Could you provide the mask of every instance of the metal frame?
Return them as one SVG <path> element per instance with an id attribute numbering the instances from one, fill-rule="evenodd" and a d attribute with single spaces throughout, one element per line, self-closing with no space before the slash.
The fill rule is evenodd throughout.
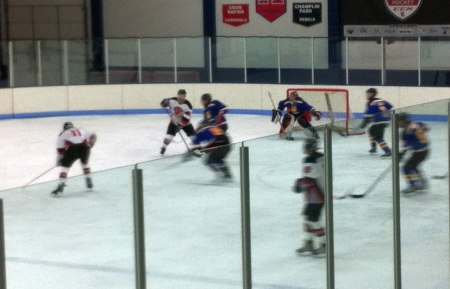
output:
<path id="1" fill-rule="evenodd" d="M 324 140 L 325 152 L 325 200 L 326 222 L 325 232 L 326 240 L 326 255 L 327 277 L 327 289 L 335 289 L 335 275 L 334 252 L 334 226 L 333 203 L 333 181 L 332 158 L 332 125 L 326 125 Z"/>
<path id="2" fill-rule="evenodd" d="M 399 165 L 400 161 L 399 154 L 399 141 L 400 143 L 399 133 L 398 116 L 394 111 L 392 114 L 392 119 L 391 123 L 392 131 L 392 178 L 393 200 L 393 223 L 394 245 L 394 289 L 402 289 L 401 254 L 401 225 L 400 202 L 400 174 Z"/>
<path id="3" fill-rule="evenodd" d="M 142 84 L 142 59 L 141 44 L 141 40 L 139 37 L 137 40 L 137 44 L 138 62 L 138 83 Z"/>
<path id="4" fill-rule="evenodd" d="M 251 236 L 250 213 L 250 192 L 249 169 L 249 148 L 243 145 L 240 148 L 240 170 L 241 192 L 241 218 L 242 240 L 242 260 L 243 282 L 243 289 L 252 289 L 252 272 L 251 249 Z"/>
<path id="5" fill-rule="evenodd" d="M 108 39 L 104 39 L 104 47 L 105 61 L 104 59 L 105 65 L 105 82 L 106 84 L 110 84 L 109 66 L 109 52 L 108 43 Z"/>
<path id="6" fill-rule="evenodd" d="M 133 195 L 134 215 L 134 229 L 135 269 L 135 273 L 136 289 L 146 289 L 146 274 L 145 241 L 144 209 L 143 182 L 143 173 L 142 169 L 138 169 L 137 164 L 132 172 Z"/>

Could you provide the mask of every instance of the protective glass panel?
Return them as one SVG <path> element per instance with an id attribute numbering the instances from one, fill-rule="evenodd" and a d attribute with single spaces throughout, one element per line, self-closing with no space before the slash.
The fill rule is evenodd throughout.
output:
<path id="1" fill-rule="evenodd" d="M 109 83 L 113 84 L 122 83 L 138 83 L 139 81 L 138 68 L 139 64 L 138 53 L 138 43 L 136 39 L 108 39 Z"/>
<path id="2" fill-rule="evenodd" d="M 213 51 L 216 51 L 216 56 L 212 63 L 216 63 L 216 67 L 213 73 L 213 81 L 215 82 L 234 83 L 232 82 L 240 83 L 244 83 L 246 72 L 245 68 L 246 66 L 246 38 L 240 38 L 218 37 L 213 45 Z"/>
<path id="3" fill-rule="evenodd" d="M 405 288 L 449 288 L 450 281 L 449 276 L 449 196 L 448 173 L 448 124 L 447 120 L 448 110 L 448 102 L 443 101 L 405 108 L 395 112 L 402 113 L 399 131 L 402 142 L 400 146 L 400 151 L 407 150 L 400 161 L 400 170 L 401 176 L 400 183 L 401 193 L 400 198 L 401 230 L 402 282 Z"/>
<path id="4" fill-rule="evenodd" d="M 59 85 L 63 85 L 63 47 L 61 41 L 47 40 L 40 41 L 40 45 L 42 72 L 42 85 L 45 86 Z"/>
<path id="5" fill-rule="evenodd" d="M 363 85 L 381 85 L 382 51 L 381 39 L 371 39 L 349 38 L 347 48 L 349 76 L 349 84 L 356 85 L 360 84 Z"/>
<path id="6" fill-rule="evenodd" d="M 450 43 L 449 39 L 442 38 L 440 39 L 432 39 L 422 38 L 420 43 L 421 47 L 421 61 L 420 59 L 421 67 L 421 85 L 432 86 L 450 86 L 450 74 L 448 71 L 448 67 L 450 67 Z"/>
<path id="7" fill-rule="evenodd" d="M 313 83 L 317 84 L 321 83 L 326 84 L 345 84 L 345 70 L 342 66 L 346 55 L 342 53 L 343 39 L 323 38 L 313 38 L 314 46 L 314 56 L 313 60 L 314 76 Z"/>
<path id="8" fill-rule="evenodd" d="M 51 197 L 50 193 L 56 188 L 58 183 L 54 181 L 0 192 L 0 197 L 4 202 L 5 218 L 7 281 L 10 288 L 26 289 L 41 288 L 130 288 L 135 288 L 134 273 L 132 202 L 131 166 L 91 174 L 94 186 L 93 191 L 87 190 L 84 176 L 69 178 L 62 194 L 58 197 Z"/>
<path id="9" fill-rule="evenodd" d="M 203 288 L 207 289 L 226 288 L 238 288 L 242 283 L 242 263 L 239 164 L 239 144 L 215 149 L 207 150 L 199 157 L 188 154 L 174 156 L 138 165 L 143 169 L 144 175 L 146 238 L 147 268 L 148 275 L 147 280 L 155 288 Z M 173 143 L 167 147 L 167 156 L 178 150 L 186 151 L 185 143 Z M 189 147 L 191 141 L 184 135 Z M 224 164 L 220 164 L 220 159 L 224 160 Z M 231 178 L 226 177 L 226 173 L 230 174 Z"/>
<path id="10" fill-rule="evenodd" d="M 269 37 L 264 38 L 256 37 L 246 38 L 246 50 L 247 72 L 247 79 L 249 83 L 278 83 L 278 70 L 279 66 L 278 55 L 278 39 Z"/>
<path id="11" fill-rule="evenodd" d="M 156 38 L 146 38 L 141 40 L 142 73 L 143 83 L 170 83 L 175 81 L 175 73 L 174 68 L 175 64 L 174 53 L 174 39 Z"/>
<path id="12" fill-rule="evenodd" d="M 203 70 L 205 67 L 205 42 L 204 38 L 177 38 L 176 40 L 177 64 L 177 82 L 188 83 L 193 83 L 200 82 Z M 210 78 L 206 74 L 204 77 L 205 80 Z"/>
<path id="13" fill-rule="evenodd" d="M 281 83 L 311 83 L 312 54 L 312 38 L 279 38 L 280 54 L 281 78 Z"/>
<path id="14" fill-rule="evenodd" d="M 67 43 L 68 71 L 69 85 L 81 85 L 88 84 L 88 75 L 89 71 L 88 60 L 89 42 L 84 40 L 68 40 Z M 97 74 L 96 78 L 102 78 L 104 84 L 104 72 L 98 71 L 96 72 L 92 71 L 91 74 Z"/>
<path id="15" fill-rule="evenodd" d="M 409 38 L 395 39 L 393 38 L 384 40 L 386 76 L 386 85 L 409 85 L 418 86 L 418 62 L 419 58 L 418 47 L 418 43 L 417 39 L 407 39 Z"/>
<path id="16" fill-rule="evenodd" d="M 271 136 L 244 142 L 244 145 L 249 147 L 250 155 L 250 181 L 252 240 L 252 260 L 253 282 L 262 288 L 319 288 L 326 288 L 326 263 L 324 250 L 325 238 L 324 231 L 325 227 L 324 186 L 324 176 L 323 159 L 304 150 L 305 144 L 311 133 L 302 129 L 296 124 L 292 133 L 293 140 L 288 140 L 278 135 Z M 306 180 L 301 183 L 303 193 L 298 193 L 298 179 L 315 175 L 314 182 Z M 320 138 L 317 142 L 318 151 L 323 153 L 323 133 L 319 131 Z M 311 157 L 309 161 L 304 161 L 307 156 Z"/>
<path id="17" fill-rule="evenodd" d="M 371 288 L 394 288 L 393 249 L 392 202 L 391 157 L 383 155 L 387 152 L 382 148 L 392 147 L 390 126 L 378 125 L 372 122 L 366 127 L 366 133 L 362 135 L 351 135 L 344 137 L 338 134 L 333 133 L 332 138 L 333 163 L 334 227 L 335 275 L 336 288 L 366 288 L 369 283 Z M 377 140 L 372 144 L 367 137 L 372 137 Z"/>
<path id="18" fill-rule="evenodd" d="M 37 86 L 37 61 L 36 42 L 32 41 L 13 41 L 13 54 L 14 76 L 14 86 L 16 87 Z"/>

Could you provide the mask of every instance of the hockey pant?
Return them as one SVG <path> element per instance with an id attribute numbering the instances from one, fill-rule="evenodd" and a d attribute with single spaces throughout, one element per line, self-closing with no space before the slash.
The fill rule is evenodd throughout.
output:
<path id="1" fill-rule="evenodd" d="M 73 164 L 76 160 L 80 159 L 84 174 L 89 176 L 90 172 L 90 168 L 88 163 L 90 154 L 90 148 L 86 144 L 82 143 L 83 144 L 74 144 L 69 147 L 64 153 L 63 157 L 61 161 L 61 167 L 62 167 L 60 175 L 60 179 L 66 179 L 69 170 Z"/>
<path id="2" fill-rule="evenodd" d="M 413 187 L 424 186 L 426 182 L 426 180 L 421 170 L 418 168 L 421 163 L 427 158 L 428 154 L 428 150 L 424 150 L 426 151 L 418 151 L 414 152 L 411 156 L 405 163 L 403 167 L 403 172 L 407 181 L 409 185 Z"/>
<path id="3" fill-rule="evenodd" d="M 302 213 L 304 217 L 303 229 L 307 236 L 306 235 L 307 240 L 311 240 L 315 243 L 322 244 L 325 242 L 325 232 L 324 227 L 322 223 L 321 213 L 324 205 L 324 203 L 309 203 L 305 205 Z"/>
<path id="4" fill-rule="evenodd" d="M 231 149 L 229 145 L 226 145 L 215 148 L 211 148 L 207 153 L 207 157 L 205 159 L 205 164 L 215 172 L 222 176 L 226 178 L 230 177 L 230 170 L 227 163 L 224 160 L 229 153 Z"/>
<path id="5" fill-rule="evenodd" d="M 168 146 L 170 144 L 174 137 L 180 129 L 171 121 L 168 126 L 165 139 L 164 138 L 164 142 L 163 146 L 164 148 Z M 190 122 L 188 125 L 181 127 L 181 130 L 183 130 L 189 138 L 195 135 L 195 130 L 192 124 Z"/>
<path id="6" fill-rule="evenodd" d="M 378 144 L 382 150 L 386 152 L 390 152 L 390 148 L 389 147 L 386 143 L 384 139 L 384 136 L 385 130 L 388 124 L 384 123 L 381 123 L 377 124 L 373 124 L 369 129 L 369 140 L 371 147 L 372 150 L 376 150 L 376 145 Z"/>
<path id="7" fill-rule="evenodd" d="M 317 132 L 314 127 L 310 124 L 311 116 L 310 112 L 305 112 L 305 113 L 301 115 L 295 116 L 291 114 L 286 114 L 284 115 L 281 123 L 281 127 L 279 132 L 280 136 L 284 134 L 287 136 L 291 136 L 295 122 L 296 121 L 302 127 L 308 130 L 315 137 L 317 136 Z"/>

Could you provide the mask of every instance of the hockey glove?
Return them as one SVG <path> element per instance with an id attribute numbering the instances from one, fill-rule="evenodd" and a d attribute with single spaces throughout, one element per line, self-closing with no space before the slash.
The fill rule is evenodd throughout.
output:
<path id="1" fill-rule="evenodd" d="M 293 192 L 296 193 L 301 193 L 302 191 L 301 183 L 301 179 L 299 178 L 297 179 L 296 180 L 293 187 Z"/>
<path id="2" fill-rule="evenodd" d="M 362 129 L 364 129 L 370 121 L 371 118 L 369 117 L 364 117 L 362 122 L 359 127 Z"/>
<path id="3" fill-rule="evenodd" d="M 276 124 L 277 123 L 280 121 L 281 115 L 280 117 L 280 112 L 278 110 L 274 109 L 272 109 L 272 117 L 271 121 Z"/>
<path id="4" fill-rule="evenodd" d="M 170 99 L 166 98 L 162 100 L 160 104 L 162 108 L 169 106 Z"/>
<path id="5" fill-rule="evenodd" d="M 399 152 L 398 158 L 400 162 L 402 160 L 406 152 L 406 150 L 402 150 L 404 151 Z"/>
<path id="6" fill-rule="evenodd" d="M 317 121 L 321 119 L 322 117 L 322 113 L 318 111 L 314 110 L 312 110 L 311 113 L 313 115 Z"/>

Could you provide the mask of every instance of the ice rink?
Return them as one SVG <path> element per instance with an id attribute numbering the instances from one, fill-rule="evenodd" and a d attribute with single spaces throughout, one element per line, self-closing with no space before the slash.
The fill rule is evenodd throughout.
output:
<path id="1" fill-rule="evenodd" d="M 214 174 L 197 159 L 182 163 L 179 155 L 187 150 L 179 135 L 167 149 L 167 156 L 161 158 L 159 151 L 169 118 L 162 115 L 85 116 L 6 120 L 0 121 L 1 143 L 0 191 L 5 207 L 6 252 L 8 288 L 19 289 L 51 288 L 78 289 L 134 288 L 134 267 L 131 172 L 137 162 L 144 172 L 147 278 L 148 288 L 157 289 L 181 288 L 210 289 L 242 288 L 239 150 L 242 140 L 250 151 L 250 170 L 253 289 L 311 289 L 326 288 L 326 269 L 325 258 L 295 255 L 303 239 L 301 211 L 303 203 L 302 195 L 292 193 L 293 182 L 300 174 L 303 132 L 296 132 L 294 141 L 281 140 L 276 136 L 277 126 L 270 122 L 270 116 L 229 115 L 229 132 L 235 145 L 228 159 L 235 178 L 233 182 L 216 184 Z M 334 199 L 336 288 L 386 289 L 394 287 L 392 199 L 391 180 L 389 174 L 363 199 Z M 432 179 L 428 192 L 401 197 L 403 288 L 449 289 L 449 200 L 448 179 L 438 180 Z M 333 134 L 334 195 L 339 196 L 361 187 L 367 188 L 390 164 L 390 159 L 381 159 L 380 154 L 369 156 L 367 135 L 345 137 Z M 56 160 L 55 141 L 65 121 L 72 121 L 74 125 L 97 133 L 98 141 L 92 152 L 91 162 L 94 191 L 86 191 L 79 163 L 74 164 L 62 198 L 51 198 L 50 193 L 56 186 L 59 169 L 53 169 L 33 185 L 17 189 L 53 166 Z M 423 167 L 428 176 L 446 174 L 448 166 L 447 123 L 430 123 L 431 155 Z M 200 115 L 194 115 L 193 124 L 200 120 Z M 385 139 L 391 145 L 389 129 Z"/>

